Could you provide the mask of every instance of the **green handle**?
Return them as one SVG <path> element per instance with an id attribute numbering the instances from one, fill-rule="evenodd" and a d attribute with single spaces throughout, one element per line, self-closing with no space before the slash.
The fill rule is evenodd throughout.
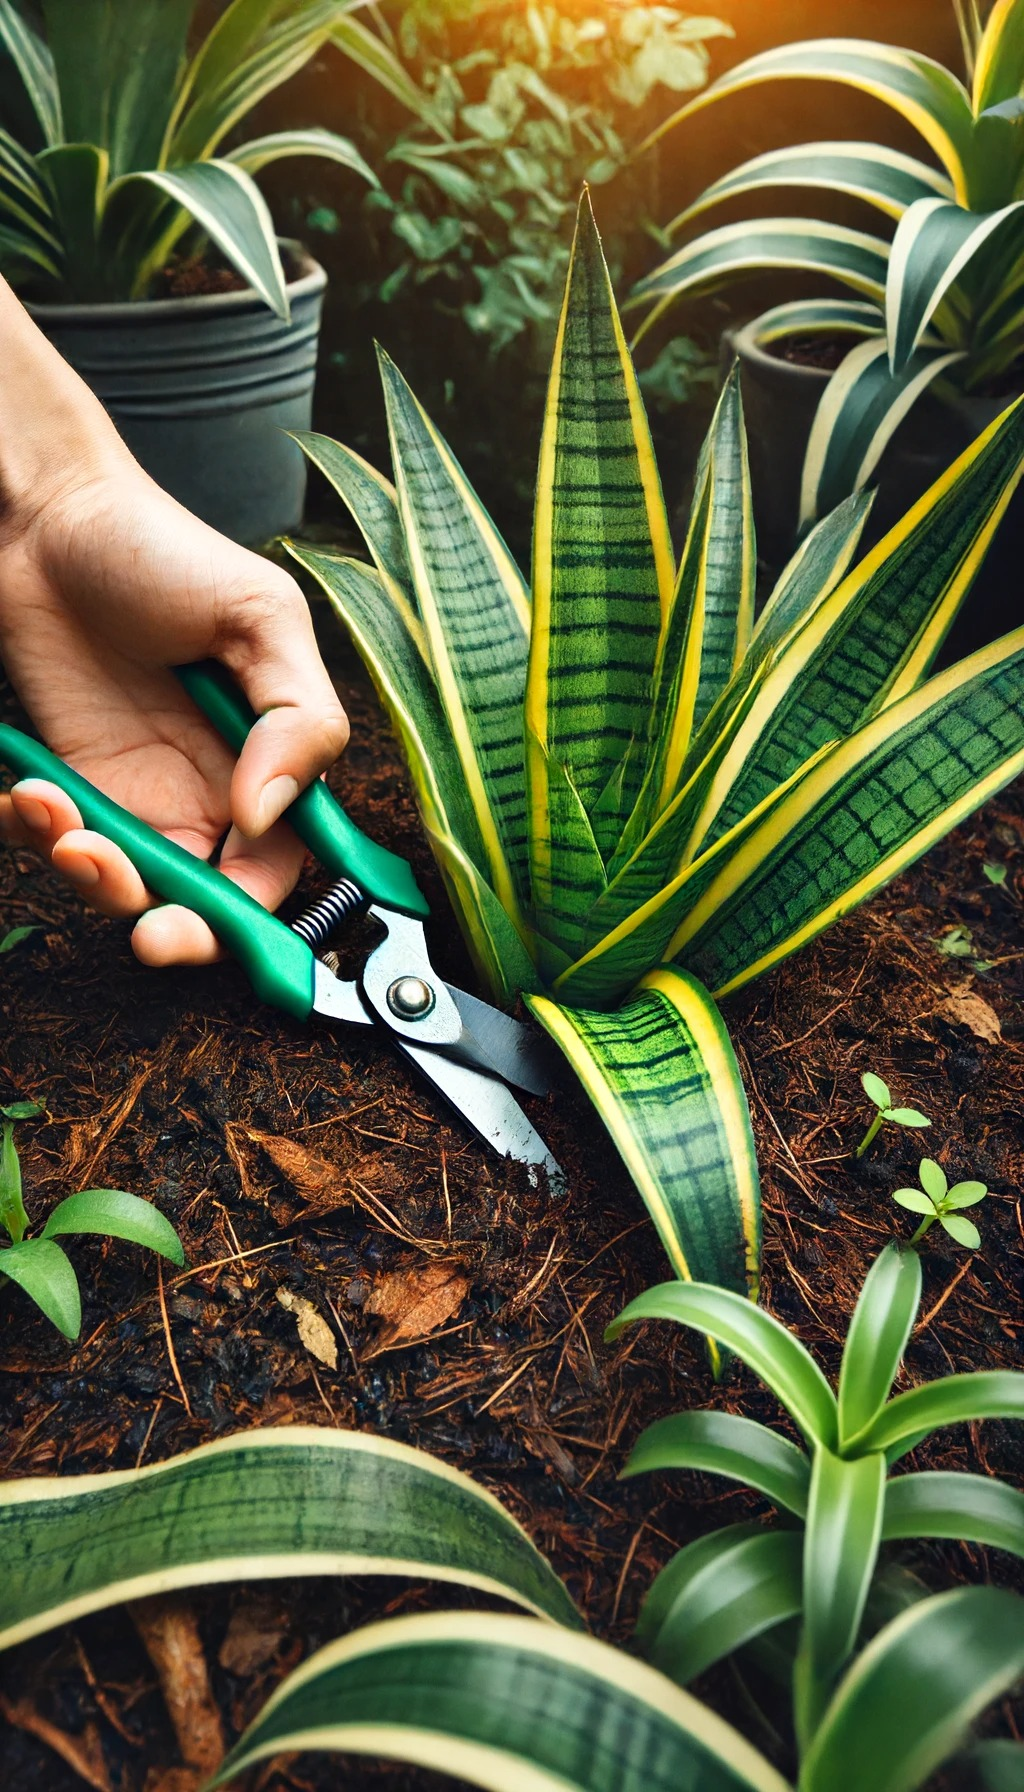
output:
<path id="1" fill-rule="evenodd" d="M 241 962 L 257 995 L 267 1003 L 304 1020 L 313 1009 L 315 962 L 312 952 L 301 939 L 219 871 L 168 840 L 107 797 L 38 742 L 8 726 L 0 725 L 0 760 L 20 777 L 37 777 L 56 784 L 75 802 L 87 827 L 102 834 L 125 851 L 152 892 L 169 902 L 182 904 L 202 915 L 227 949 Z"/>
<path id="2" fill-rule="evenodd" d="M 370 900 L 395 911 L 418 918 L 426 918 L 430 909 L 416 882 L 412 869 L 403 859 L 370 839 L 353 823 L 326 785 L 319 778 L 299 795 L 285 813 L 288 821 L 309 849 L 335 879 L 346 877 L 355 882 Z M 190 696 L 236 753 L 240 752 L 257 717 L 246 699 L 223 668 L 215 662 L 209 661 L 177 668 L 177 675 Z"/>

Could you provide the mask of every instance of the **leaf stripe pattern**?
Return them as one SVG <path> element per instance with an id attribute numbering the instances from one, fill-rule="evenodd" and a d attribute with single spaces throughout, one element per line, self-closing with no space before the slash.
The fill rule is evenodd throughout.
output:
<path id="1" fill-rule="evenodd" d="M 543 997 L 527 998 L 531 1011 L 566 1053 L 631 1170 L 675 1270 L 683 1279 L 702 1279 L 710 1265 L 718 1283 L 755 1296 L 760 1238 L 757 1164 L 750 1124 L 735 1057 L 720 1017 L 705 990 L 693 978 L 668 968 L 650 973 L 631 1000 L 612 1013 L 568 1008 Z"/>
<path id="2" fill-rule="evenodd" d="M 589 200 L 581 206 L 547 407 L 539 475 L 534 563 L 534 613 L 527 705 L 527 726 L 550 757 L 566 768 L 588 811 L 608 788 L 612 772 L 647 726 L 651 697 L 651 669 L 674 574 L 668 524 L 648 426 L 621 327 Z M 547 805 L 544 764 L 536 753 L 530 757 L 531 808 L 537 844 L 533 853 L 534 901 L 540 913 L 552 909 L 556 936 L 559 907 L 558 839 L 543 819 Z M 622 788 L 623 822 L 636 792 Z"/>
<path id="3" fill-rule="evenodd" d="M 493 888 L 513 914 L 525 894 L 526 814 L 522 712 L 527 660 L 526 629 L 528 610 L 521 576 L 450 450 L 437 433 L 392 362 L 380 354 L 400 504 L 414 579 L 437 682 L 485 847 Z"/>
<path id="4" fill-rule="evenodd" d="M 351 514 L 362 534 L 379 573 L 393 591 L 394 600 L 401 602 L 405 623 L 410 627 L 418 612 L 395 488 L 359 455 L 324 436 L 311 432 L 291 432 L 306 456 L 326 477 Z M 414 633 L 428 658 L 425 634 L 420 626 Z"/>
<path id="5" fill-rule="evenodd" d="M 1019 630 L 886 711 L 825 761 L 751 837 L 690 917 L 673 944 L 687 966 L 721 994 L 744 983 L 846 913 L 919 856 L 945 832 L 1024 769 L 1024 631 Z"/>

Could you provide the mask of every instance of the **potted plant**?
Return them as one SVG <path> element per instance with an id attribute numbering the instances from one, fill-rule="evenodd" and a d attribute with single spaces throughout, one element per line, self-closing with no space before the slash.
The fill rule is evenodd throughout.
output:
<path id="1" fill-rule="evenodd" d="M 639 284 L 633 302 L 654 301 L 640 334 L 673 302 L 752 272 L 781 268 L 824 276 L 852 290 L 852 298 L 821 298 L 777 307 L 732 338 L 743 365 L 760 515 L 788 547 L 795 528 L 823 514 L 873 476 L 899 425 L 914 411 L 918 429 L 902 432 L 884 470 L 881 513 L 891 521 L 1024 385 L 1021 323 L 1024 318 L 1024 202 L 1019 198 L 1024 160 L 1024 0 L 997 0 L 983 26 L 976 0 L 954 0 L 961 29 L 968 85 L 923 54 L 857 39 L 827 39 L 784 45 L 740 63 L 667 121 L 657 135 L 729 94 L 782 79 L 834 81 L 865 91 L 889 105 L 921 133 L 939 166 L 867 141 L 816 142 L 772 151 L 742 164 L 709 187 L 668 226 L 675 234 L 728 198 L 788 188 L 809 188 L 856 197 L 896 224 L 895 240 L 814 218 L 775 217 L 717 227 L 682 246 Z"/>
<path id="2" fill-rule="evenodd" d="M 277 244 L 270 214 L 253 176 L 283 156 L 324 156 L 372 183 L 376 179 L 352 143 L 324 129 L 302 128 L 270 134 L 225 150 L 224 141 L 251 109 L 327 44 L 333 44 L 403 98 L 415 102 L 416 91 L 387 47 L 353 15 L 363 0 L 232 0 L 190 58 L 186 44 L 197 0 L 40 0 L 40 31 L 18 0 L 0 1 L 0 266 L 52 340 L 103 400 L 142 465 L 189 508 L 238 540 L 259 541 L 299 522 L 305 485 L 302 456 L 283 431 L 309 424 L 325 273 L 298 243 Z M 179 273 L 165 297 L 169 264 Z"/>

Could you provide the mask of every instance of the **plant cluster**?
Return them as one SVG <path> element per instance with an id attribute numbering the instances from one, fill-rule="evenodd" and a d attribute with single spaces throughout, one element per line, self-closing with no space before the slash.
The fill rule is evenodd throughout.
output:
<path id="1" fill-rule="evenodd" d="M 302 441 L 359 522 L 375 565 L 296 545 L 291 552 L 327 591 L 383 695 L 408 759 L 425 825 L 481 976 L 500 1000 L 522 992 L 592 1094 L 649 1206 L 676 1271 L 742 1289 L 757 1284 L 758 1180 L 742 1085 L 714 1002 L 775 965 L 883 885 L 1024 766 L 1024 629 L 934 676 L 930 669 L 1024 466 L 1024 407 L 1010 408 L 867 556 L 856 558 L 870 501 L 855 496 L 811 532 L 754 622 L 756 551 L 738 378 L 727 380 L 701 460 L 686 542 L 676 557 L 643 405 L 588 201 L 583 202 L 552 368 L 537 487 L 532 581 L 528 584 L 456 459 L 389 358 L 380 358 L 396 484 L 323 436 Z"/>
<path id="2" fill-rule="evenodd" d="M 860 39 L 826 39 L 782 45 L 738 64 L 659 129 L 658 135 L 721 99 L 760 84 L 792 80 L 834 81 L 868 93 L 893 109 L 920 133 L 939 166 L 868 141 L 824 141 L 771 151 L 739 165 L 704 191 L 667 228 L 675 236 L 728 198 L 801 188 L 854 197 L 896 226 L 894 239 L 817 219 L 783 216 L 729 224 L 691 238 L 640 283 L 635 299 L 655 302 L 647 326 L 673 302 L 763 269 L 788 269 L 825 276 L 852 290 L 856 299 L 818 299 L 782 305 L 758 321 L 765 345 L 791 335 L 837 337 L 855 343 L 826 388 L 810 439 L 803 477 L 802 523 L 820 515 L 868 481 L 893 433 L 926 388 L 936 383 L 963 393 L 1009 390 L 1019 383 L 1024 295 L 1024 198 L 1024 0 L 996 0 L 984 25 L 976 0 L 955 0 L 967 66 L 967 84 L 924 54 Z"/>
<path id="3" fill-rule="evenodd" d="M 65 1198 L 52 1210 L 38 1236 L 28 1237 L 29 1218 L 24 1204 L 21 1165 L 14 1137 L 14 1122 L 34 1117 L 42 1111 L 35 1102 L 21 1102 L 2 1107 L 2 1142 L 0 1146 L 0 1224 L 11 1243 L 0 1250 L 0 1275 L 20 1286 L 57 1329 L 70 1340 L 78 1337 L 81 1327 L 81 1300 L 76 1272 L 57 1239 L 66 1236 L 97 1234 L 138 1244 L 182 1267 L 185 1261 L 181 1243 L 169 1221 L 152 1204 L 126 1191 L 92 1187 Z"/>
<path id="4" fill-rule="evenodd" d="M 652 96 L 697 89 L 708 79 L 708 41 L 731 33 L 721 20 L 692 16 L 679 0 L 644 6 L 625 0 L 587 0 L 569 7 L 546 0 L 511 6 L 502 0 L 414 0 L 401 8 L 395 22 L 396 49 L 429 100 L 430 111 L 380 147 L 379 165 L 401 175 L 400 186 L 388 181 L 371 196 L 370 210 L 387 220 L 391 242 L 378 295 L 386 304 L 411 291 L 447 311 L 457 311 L 471 332 L 496 353 L 515 342 L 519 362 L 536 346 L 546 355 L 558 313 L 568 256 L 565 229 L 584 181 L 598 186 L 628 176 L 623 209 L 645 211 L 648 176 L 630 173 L 633 147 L 649 122 Z M 684 368 L 678 360 L 672 368 L 678 383 Z"/>
<path id="5" fill-rule="evenodd" d="M 44 30 L 40 33 L 19 0 L 0 0 L 0 269 L 18 289 L 40 299 L 85 302 L 143 298 L 174 255 L 212 245 L 279 316 L 288 317 L 286 278 L 270 214 L 254 177 L 270 164 L 295 155 L 325 157 L 373 184 L 376 178 L 351 141 L 319 127 L 275 132 L 227 149 L 224 142 L 259 101 L 300 69 L 324 46 L 332 45 L 409 104 L 420 104 L 415 88 L 379 36 L 357 16 L 363 0 L 232 0 L 190 58 L 186 46 L 197 0 L 39 0 Z"/>

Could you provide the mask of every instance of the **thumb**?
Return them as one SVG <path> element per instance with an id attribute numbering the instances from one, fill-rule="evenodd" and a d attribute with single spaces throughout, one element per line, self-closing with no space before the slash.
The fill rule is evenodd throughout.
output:
<path id="1" fill-rule="evenodd" d="M 232 617 L 232 632 L 223 639 L 219 656 L 239 681 L 259 719 L 246 740 L 230 785 L 232 818 L 242 834 L 251 839 L 263 835 L 303 789 L 330 768 L 350 738 L 348 720 L 321 659 L 307 605 L 297 584 L 284 571 L 274 574 L 258 594 L 249 595 Z"/>

